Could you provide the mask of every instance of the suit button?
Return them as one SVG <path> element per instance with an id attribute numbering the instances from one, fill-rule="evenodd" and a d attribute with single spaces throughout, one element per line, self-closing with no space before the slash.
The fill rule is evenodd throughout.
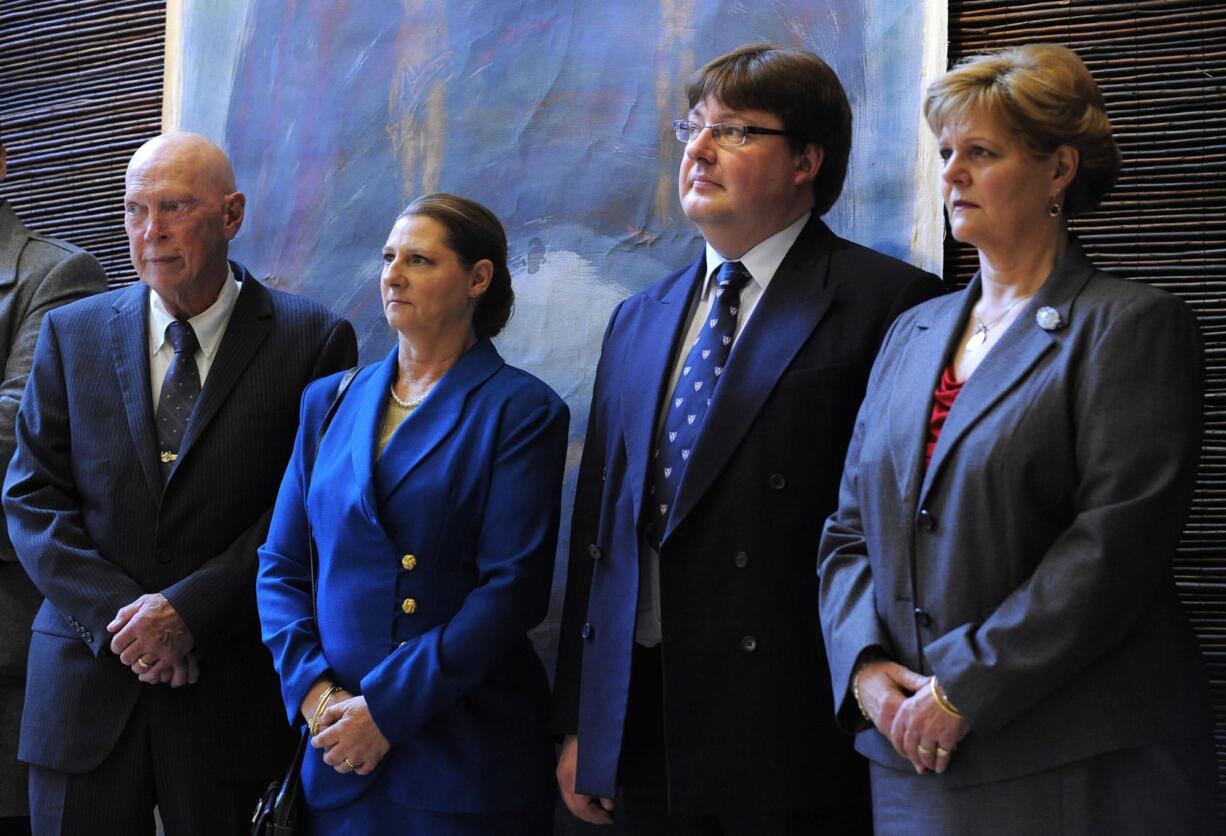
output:
<path id="1" fill-rule="evenodd" d="M 586 640 L 590 641 L 594 639 L 594 629 L 590 622 L 584 624 L 581 630 L 581 637 Z"/>
<path id="2" fill-rule="evenodd" d="M 932 617 L 927 611 L 917 606 L 914 610 L 915 621 L 922 627 L 927 628 L 931 626 L 932 622 Z"/>
<path id="3" fill-rule="evenodd" d="M 918 516 L 918 525 L 921 530 L 928 532 L 933 531 L 936 525 L 935 517 L 926 509 L 920 509 Z"/>
<path id="4" fill-rule="evenodd" d="M 416 612 L 417 608 L 417 602 L 412 598 L 407 598 L 402 601 L 401 608 L 405 614 L 412 614 Z"/>
<path id="5" fill-rule="evenodd" d="M 778 491 L 783 489 L 786 484 L 786 480 L 782 473 L 774 473 L 769 476 L 768 482 L 771 489 Z"/>
<path id="6" fill-rule="evenodd" d="M 417 564 L 417 558 L 411 554 L 405 554 L 400 561 L 402 568 L 406 571 L 411 571 L 415 569 Z"/>
<path id="7" fill-rule="evenodd" d="M 740 640 L 740 649 L 746 653 L 751 653 L 755 652 L 758 646 L 756 638 L 751 635 L 747 635 Z"/>
<path id="8" fill-rule="evenodd" d="M 589 557 L 594 560 L 599 560 L 602 555 L 601 549 L 595 544 L 591 544 L 588 548 Z"/>
<path id="9" fill-rule="evenodd" d="M 742 569 L 746 568 L 749 562 L 749 558 L 746 552 L 740 551 L 734 555 L 733 561 L 736 568 Z"/>
<path id="10" fill-rule="evenodd" d="M 164 563 L 169 562 L 171 558 L 171 552 L 167 549 L 159 549 L 156 553 L 156 559 L 160 562 Z"/>

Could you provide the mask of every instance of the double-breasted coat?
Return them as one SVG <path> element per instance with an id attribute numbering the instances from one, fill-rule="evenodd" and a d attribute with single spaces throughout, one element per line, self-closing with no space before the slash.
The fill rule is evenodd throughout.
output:
<path id="1" fill-rule="evenodd" d="M 815 215 L 788 252 L 731 351 L 682 479 L 659 553 L 668 803 L 674 812 L 755 811 L 863 804 L 862 774 L 847 737 L 834 726 L 816 604 L 816 549 L 823 519 L 836 505 L 838 476 L 873 356 L 889 325 L 900 312 L 940 291 L 934 276 L 838 237 Z M 613 311 L 604 339 L 577 486 L 556 681 L 554 731 L 579 735 L 577 791 L 609 798 L 615 795 L 628 692 L 639 583 L 640 516 L 659 409 L 694 296 L 707 273 L 704 257 L 625 301 Z"/>

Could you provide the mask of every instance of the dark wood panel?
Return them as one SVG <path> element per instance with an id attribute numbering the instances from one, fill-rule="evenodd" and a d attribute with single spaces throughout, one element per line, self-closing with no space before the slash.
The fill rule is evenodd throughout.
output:
<path id="1" fill-rule="evenodd" d="M 0 132 L 8 152 L 9 172 L 2 192 L 29 227 L 83 246 L 100 259 L 112 285 L 135 279 L 128 258 L 121 206 L 125 165 L 136 147 L 160 131 L 165 29 L 165 0 L 3 0 L 0 9 Z"/>

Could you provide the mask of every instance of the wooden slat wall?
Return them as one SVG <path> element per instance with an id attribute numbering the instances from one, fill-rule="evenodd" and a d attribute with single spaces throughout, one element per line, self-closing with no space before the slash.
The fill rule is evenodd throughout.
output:
<path id="1" fill-rule="evenodd" d="M 128 158 L 142 142 L 160 132 L 165 26 L 165 0 L 2 0 L 0 10 L 0 134 L 8 151 L 9 173 L 0 190 L 29 227 L 82 246 L 101 260 L 112 284 L 135 279 L 128 257 L 122 217 L 123 174 Z"/>
<path id="2" fill-rule="evenodd" d="M 1206 343 L 1206 433 L 1198 491 L 1175 566 L 1179 591 L 1201 640 L 1215 698 L 1219 785 L 1226 785 L 1226 95 L 1226 4 L 1192 0 L 1147 0 L 1140 2 L 953 0 L 949 6 L 949 61 L 994 48 L 1038 41 L 1059 43 L 1078 51 L 1102 88 L 1124 158 L 1121 180 L 1099 211 L 1072 223 L 1096 265 L 1162 287 L 1186 299 L 1198 314 Z M 977 268 L 975 251 L 946 237 L 946 275 L 964 284 Z M 1219 829 L 1226 830 L 1226 793 L 1219 795 Z"/>

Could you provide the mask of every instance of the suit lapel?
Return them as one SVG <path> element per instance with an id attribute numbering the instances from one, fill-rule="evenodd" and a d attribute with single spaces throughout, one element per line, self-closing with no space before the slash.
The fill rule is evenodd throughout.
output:
<path id="1" fill-rule="evenodd" d="M 757 417 L 778 380 L 824 316 L 838 290 L 827 282 L 832 234 L 816 216 L 806 226 L 777 271 L 732 350 L 679 487 L 675 507 L 664 536 L 666 540 L 711 485 Z"/>
<path id="2" fill-rule="evenodd" d="M 1036 323 L 1036 312 L 1043 307 L 1053 307 L 1060 315 L 1059 331 L 1069 326 L 1073 299 L 1094 272 L 1075 239 L 1064 258 L 1035 296 L 1026 306 L 965 383 L 948 415 L 923 482 L 920 498 L 921 504 L 951 453 L 967 433 L 992 407 L 1016 387 L 1046 352 L 1054 347 L 1057 330 L 1045 330 Z M 974 300 L 978 298 L 978 275 L 968 290 L 962 316 L 952 324 L 952 334 L 947 335 L 950 340 L 960 338 L 960 328 Z"/>
<path id="3" fill-rule="evenodd" d="M 341 405 L 337 416 L 338 422 L 347 411 L 352 410 L 351 436 L 343 443 L 349 448 L 355 483 L 360 491 L 369 512 L 373 515 L 378 505 L 374 482 L 374 465 L 378 431 L 389 389 L 395 378 L 397 367 L 398 348 L 394 345 L 388 355 L 367 374 L 361 374 L 355 380 Z"/>
<path id="4" fill-rule="evenodd" d="M 134 448 L 152 495 L 160 498 L 163 491 L 163 478 L 157 459 L 158 444 L 155 435 L 151 400 L 150 363 L 148 335 L 148 288 L 138 282 L 116 296 L 112 308 L 113 312 L 109 323 L 116 372 Z"/>
<path id="5" fill-rule="evenodd" d="M 274 326 L 273 305 L 268 293 L 251 275 L 246 269 L 234 262 L 230 262 L 241 283 L 241 289 L 215 357 L 184 435 L 175 469 L 179 468 L 184 458 L 190 455 L 193 444 L 201 437 L 255 356 Z"/>
<path id="6" fill-rule="evenodd" d="M 482 339 L 466 352 L 444 375 L 421 405 L 408 416 L 393 435 L 374 467 L 377 479 L 379 499 L 388 496 L 404 481 L 417 465 L 441 443 L 459 423 L 470 394 L 506 364 L 489 339 Z M 364 433 L 367 419 L 372 418 L 371 428 L 377 426 L 392 378 L 387 369 L 381 369 L 382 374 L 375 375 L 382 388 L 366 400 L 376 405 L 377 416 L 362 416 Z M 394 349 L 390 371 L 394 373 L 396 359 Z M 359 447 L 373 451 L 373 437 L 371 447 L 355 444 L 355 452 Z M 368 453 L 365 458 L 369 461 L 374 457 Z"/>
<path id="7" fill-rule="evenodd" d="M 637 313 L 638 320 L 626 329 L 632 341 L 620 360 L 625 372 L 622 378 L 627 384 L 619 394 L 627 457 L 627 477 L 632 490 L 634 518 L 639 519 L 648 468 L 651 464 L 655 447 L 656 423 L 659 407 L 672 373 L 677 346 L 685 326 L 693 295 L 698 292 L 706 273 L 703 254 L 658 297 L 645 297 Z M 666 339 L 654 338 L 666 335 Z"/>
<path id="8" fill-rule="evenodd" d="M 905 498 L 917 496 L 924 472 L 924 460 L 933 394 L 945 364 L 951 341 L 958 338 L 961 324 L 978 295 L 973 286 L 961 294 L 944 298 L 918 315 L 909 334 L 901 345 L 899 366 L 887 401 L 886 419 L 889 423 L 890 454 L 901 496 Z"/>
<path id="9" fill-rule="evenodd" d="M 28 231 L 5 201 L 0 200 L 0 286 L 9 286 L 16 282 L 18 262 L 28 240 Z"/>

